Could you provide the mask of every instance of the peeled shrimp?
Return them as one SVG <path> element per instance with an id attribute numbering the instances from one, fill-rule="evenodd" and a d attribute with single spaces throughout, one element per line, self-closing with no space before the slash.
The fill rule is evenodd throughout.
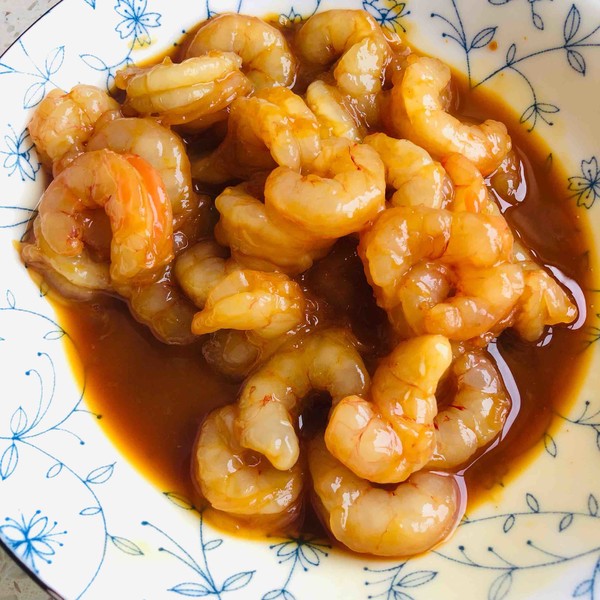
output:
<path id="1" fill-rule="evenodd" d="M 297 462 L 300 450 L 295 428 L 300 401 L 312 390 L 329 392 L 334 405 L 348 394 L 363 394 L 369 383 L 369 377 L 359 353 L 355 348 L 349 335 L 340 330 L 325 330 L 310 335 L 289 350 L 280 350 L 266 363 L 259 368 L 245 383 L 238 400 L 239 410 L 238 424 L 241 444 L 266 456 L 273 466 L 282 470 L 290 469 Z"/>
<path id="2" fill-rule="evenodd" d="M 474 163 L 461 154 L 451 154 L 441 162 L 454 185 L 454 195 L 449 208 L 454 211 L 463 211 L 488 214 L 500 214 L 499 209 L 492 198 L 481 172 Z"/>
<path id="3" fill-rule="evenodd" d="M 284 525 L 298 515 L 302 499 L 303 481 L 303 472 L 299 463 L 289 470 L 283 471 L 276 469 L 263 457 L 240 446 L 235 430 L 236 406 L 229 405 L 212 411 L 204 421 L 199 431 L 192 454 L 192 479 L 202 495 L 215 509 L 241 517 L 251 515 L 259 519 L 268 519 L 270 524 L 277 528 Z"/>
<path id="4" fill-rule="evenodd" d="M 375 151 L 365 144 L 355 144 L 344 138 L 331 138 L 322 141 L 322 151 L 310 167 L 310 173 L 303 175 L 286 167 L 278 167 L 268 176 L 265 186 L 265 204 L 268 215 L 272 211 L 294 225 L 301 231 L 326 239 L 334 239 L 362 230 L 385 206 L 385 180 L 383 163 Z"/>
<path id="5" fill-rule="evenodd" d="M 500 432 L 506 421 L 511 405 L 511 400 L 503 383 L 501 376 L 490 355 L 481 349 L 464 353 L 456 358 L 451 367 L 451 376 L 455 382 L 456 391 L 449 404 L 441 409 L 435 417 L 435 449 L 432 458 L 425 467 L 431 469 L 456 467 L 464 463 L 478 450 L 494 439 Z"/>
<path id="6" fill-rule="evenodd" d="M 277 216 L 276 212 L 267 210 L 265 204 L 252 194 L 252 186 L 244 184 L 233 187 L 228 187 L 215 199 L 215 205 L 219 213 L 219 220 L 215 228 L 215 236 L 221 244 L 230 248 L 233 259 L 246 268 L 269 271 L 280 271 L 292 276 L 300 273 L 310 268 L 315 260 L 321 258 L 329 249 L 332 242 L 297 230 L 293 225 Z"/>
<path id="7" fill-rule="evenodd" d="M 172 223 L 171 209 L 161 177 L 150 164 L 138 156 L 117 154 L 109 150 L 98 150 L 82 154 L 53 180 L 43 195 L 38 206 L 41 233 L 46 243 L 53 253 L 63 256 L 83 258 L 84 247 L 81 217 L 84 210 L 104 209 L 109 218 L 112 231 L 112 239 L 110 249 L 110 279 L 116 283 L 126 284 L 134 280 L 140 282 L 150 279 L 162 268 L 170 262 L 173 256 Z"/>
<path id="8" fill-rule="evenodd" d="M 313 439 L 308 446 L 308 462 L 316 496 L 315 507 L 328 529 L 335 538 L 353 551 L 381 556 L 409 556 L 426 551 L 445 539 L 455 528 L 461 516 L 461 502 L 459 488 L 455 478 L 450 475 L 422 472 L 415 473 L 406 482 L 398 484 L 393 490 L 374 486 L 368 481 L 358 476 L 339 462 L 328 452 L 322 439 Z"/>
<path id="9" fill-rule="evenodd" d="M 269 171 L 279 164 L 299 172 L 302 166 L 312 163 L 320 151 L 321 147 L 318 122 L 301 97 L 286 88 L 278 87 L 260 91 L 250 98 L 237 98 L 231 106 L 226 137 L 216 150 L 207 156 L 201 157 L 193 161 L 193 175 L 198 180 L 213 183 L 220 183 L 236 178 L 246 179 L 261 171 Z"/>
<path id="10" fill-rule="evenodd" d="M 318 65 L 327 66 L 339 58 L 334 70 L 334 76 L 339 87 L 345 92 L 353 96 L 376 93 L 381 89 L 386 70 L 392 59 L 392 52 L 377 22 L 365 10 L 330 10 L 314 14 L 303 24 L 296 37 L 296 50 L 305 61 Z"/>
<path id="11" fill-rule="evenodd" d="M 415 317 L 407 324 L 414 334 L 438 333 L 455 340 L 464 340 L 484 334 L 511 312 L 523 291 L 523 273 L 520 264 L 512 262 L 513 237 L 503 216 L 437 210 L 421 206 L 389 208 L 379 217 L 372 227 L 362 234 L 359 250 L 367 276 L 373 287 L 378 304 L 393 316 L 399 313 L 406 318 Z M 437 262 L 444 267 L 436 273 L 449 278 L 448 284 L 443 286 L 437 281 L 417 279 L 413 268 L 424 262 Z M 431 291 L 440 289 L 443 293 L 454 291 L 454 295 L 441 297 Z M 427 276 L 427 270 L 418 271 Z"/>
<path id="12" fill-rule="evenodd" d="M 208 295 L 203 309 L 195 315 L 192 324 L 192 332 L 197 335 L 201 335 L 223 329 L 252 330 L 263 338 L 275 338 L 294 328 L 304 317 L 305 301 L 304 295 L 299 285 L 281 273 L 266 273 L 250 270 L 234 270 L 215 285 Z"/>
<path id="13" fill-rule="evenodd" d="M 491 120 L 487 120 L 480 124 L 470 124 L 464 123 L 448 113 L 441 98 L 451 79 L 451 73 L 449 67 L 439 60 L 434 58 L 415 56 L 409 63 L 400 82 L 395 83 L 391 91 L 390 116 L 392 125 L 396 133 L 412 141 L 427 150 L 434 158 L 441 160 L 453 153 L 461 154 L 473 162 L 483 175 L 488 175 L 497 168 L 511 148 L 511 141 L 504 124 Z"/>
<path id="14" fill-rule="evenodd" d="M 387 184 L 395 190 L 389 202 L 393 206 L 423 205 L 433 208 L 445 208 L 452 196 L 452 183 L 441 164 L 433 160 L 429 154 L 423 149 L 409 141 L 392 138 L 383 133 L 376 133 L 365 137 L 363 141 L 375 149 L 381 157 L 385 167 Z"/>
<path id="15" fill-rule="evenodd" d="M 190 166 L 186 150 L 181 138 L 174 132 L 150 118 L 118 118 L 99 124 L 85 147 L 88 151 L 106 148 L 118 153 L 136 154 L 148 161 L 159 173 L 166 188 L 171 204 L 174 219 L 176 224 L 186 218 L 195 209 L 196 199 L 192 185 Z"/>
<path id="16" fill-rule="evenodd" d="M 109 112 L 119 115 L 119 104 L 103 90 L 94 86 L 80 84 L 75 86 L 68 92 L 57 89 L 52 89 L 36 108 L 28 125 L 29 132 L 41 162 L 48 168 L 68 154 L 74 156 L 82 152 L 85 143 L 93 133 L 95 124 L 101 115 Z"/>
<path id="17" fill-rule="evenodd" d="M 195 120 L 218 112 L 229 106 L 236 97 L 245 95 L 251 91 L 251 84 L 240 70 L 242 60 L 237 54 L 214 51 L 200 57 L 189 58 L 180 63 L 174 63 L 168 58 L 156 65 L 146 68 L 128 67 L 117 72 L 115 80 L 117 87 L 126 91 L 126 99 L 123 105 L 124 111 L 142 116 L 156 116 L 166 125 L 189 123 Z"/>
<path id="18" fill-rule="evenodd" d="M 332 137 L 346 138 L 354 142 L 360 142 L 366 136 L 366 127 L 345 97 L 337 87 L 320 80 L 316 80 L 309 85 L 305 93 L 307 105 L 316 117 L 320 125 L 321 137 L 325 138 Z"/>
<path id="19" fill-rule="evenodd" d="M 357 475 L 370 481 L 381 483 L 396 483 L 404 480 L 427 464 L 431 458 L 435 446 L 434 419 L 437 412 L 436 390 L 439 380 L 452 362 L 452 349 L 447 339 L 442 336 L 431 335 L 414 337 L 400 343 L 379 365 L 373 377 L 369 400 L 359 394 L 345 396 L 333 407 L 325 433 L 325 441 L 329 452 Z"/>
<path id="20" fill-rule="evenodd" d="M 186 49 L 186 58 L 200 56 L 214 50 L 237 53 L 241 58 L 243 70 L 256 89 L 275 86 L 292 86 L 295 80 L 297 67 L 295 58 L 283 34 L 277 29 L 258 17 L 227 13 L 213 17 L 201 26 Z"/>

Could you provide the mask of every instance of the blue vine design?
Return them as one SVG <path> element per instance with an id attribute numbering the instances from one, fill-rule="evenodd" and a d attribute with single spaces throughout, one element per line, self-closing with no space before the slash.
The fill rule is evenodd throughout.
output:
<path id="1" fill-rule="evenodd" d="M 374 600 L 380 598 L 386 600 L 415 600 L 415 597 L 407 591 L 419 588 L 434 580 L 438 574 L 436 571 L 420 570 L 404 573 L 409 562 L 403 562 L 392 567 L 375 569 L 364 566 L 364 571 L 373 574 L 379 575 L 380 579 L 365 581 L 365 586 L 381 586 L 384 590 L 376 594 L 372 593 L 366 597 L 370 600 Z"/>
<path id="2" fill-rule="evenodd" d="M 538 30 L 543 31 L 544 29 L 544 22 L 542 17 L 536 10 L 536 5 L 543 0 L 526 0 L 529 5 L 531 19 L 532 23 Z M 498 6 L 505 5 L 511 2 L 513 0 L 487 0 L 491 5 Z"/>
<path id="3" fill-rule="evenodd" d="M 398 33 L 405 33 L 406 29 L 400 20 L 411 14 L 406 7 L 406 2 L 399 2 L 396 0 L 363 0 L 363 9 L 371 14 L 380 25 L 387 28 L 392 31 Z"/>
<path id="4" fill-rule="evenodd" d="M 600 170 L 596 156 L 592 156 L 589 160 L 582 160 L 580 165 L 581 171 L 581 175 L 572 176 L 568 178 L 568 190 L 572 192 L 572 198 L 576 199 L 577 206 L 582 206 L 587 209 L 591 208 L 600 196 Z"/>
<path id="5" fill-rule="evenodd" d="M 186 566 L 193 572 L 197 579 L 178 583 L 167 590 L 180 596 L 189 597 L 212 597 L 218 600 L 222 600 L 225 594 L 241 590 L 247 587 L 255 574 L 255 570 L 239 571 L 229 576 L 220 583 L 216 582 L 211 570 L 209 562 L 209 554 L 222 546 L 224 540 L 220 538 L 207 539 L 204 524 L 203 512 L 198 510 L 185 498 L 178 494 L 168 492 L 164 495 L 177 506 L 185 510 L 192 511 L 198 514 L 199 540 L 200 554 L 188 552 L 184 547 L 162 529 L 147 521 L 142 521 L 142 525 L 154 530 L 170 543 L 171 547 L 161 546 L 157 549 L 171 556 Z M 199 556 L 199 561 L 195 558 Z"/>
<path id="6" fill-rule="evenodd" d="M 3 164 L 4 168 L 7 169 L 9 178 L 16 173 L 18 173 L 22 181 L 30 180 L 35 181 L 37 172 L 41 169 L 41 162 L 33 160 L 34 151 L 34 145 L 26 128 L 22 130 L 19 135 L 9 123 L 10 134 L 4 136 L 5 150 L 0 150 L 0 154 L 5 156 Z"/>
<path id="7" fill-rule="evenodd" d="M 577 418 L 570 418 L 559 414 L 558 416 L 565 421 L 573 425 L 581 426 L 590 430 L 595 434 L 595 442 L 597 450 L 600 452 L 600 409 L 595 410 L 589 400 L 586 400 L 582 411 Z"/>
<path id="8" fill-rule="evenodd" d="M 299 566 L 306 573 L 310 568 L 319 566 L 322 558 L 329 556 L 330 545 L 319 540 L 313 537 L 305 537 L 301 536 L 296 538 L 290 538 L 286 541 L 268 546 L 271 550 L 275 550 L 279 564 L 289 563 L 290 565 L 287 576 L 282 586 L 273 589 L 264 594 L 261 600 L 296 600 L 296 596 L 289 590 L 289 585 L 296 570 Z"/>

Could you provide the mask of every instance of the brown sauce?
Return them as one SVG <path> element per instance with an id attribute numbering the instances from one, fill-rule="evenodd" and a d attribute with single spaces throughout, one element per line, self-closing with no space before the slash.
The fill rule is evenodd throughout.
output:
<path id="1" fill-rule="evenodd" d="M 581 313 L 575 325 L 554 327 L 540 343 L 526 343 L 507 330 L 490 348 L 502 371 L 514 405 L 502 439 L 478 454 L 464 474 L 470 507 L 489 498 L 489 490 L 505 485 L 533 456 L 529 449 L 539 444 L 556 411 L 565 411 L 577 392 L 587 364 L 584 335 L 585 307 L 584 289 L 589 289 L 588 238 L 585 222 L 566 193 L 566 176 L 541 139 L 524 131 L 516 115 L 491 94 L 482 90 L 470 92 L 458 77 L 456 114 L 480 120 L 493 118 L 506 123 L 522 163 L 527 189 L 518 202 L 506 209 L 505 216 L 527 246 L 567 284 Z M 124 454 L 157 488 L 192 498 L 194 494 L 189 473 L 192 445 L 202 419 L 211 409 L 234 401 L 240 386 L 213 372 L 203 359 L 200 343 L 183 347 L 165 345 L 156 340 L 147 328 L 135 321 L 122 301 L 105 297 L 91 303 L 56 302 L 60 322 L 71 337 L 85 367 L 87 407 L 102 417 L 101 422 L 106 432 Z M 319 318 L 329 324 L 350 324 L 366 351 L 365 359 L 371 370 L 390 349 L 385 316 L 375 305 L 355 250 L 355 243 L 351 238 L 340 240 L 331 254 L 298 279 L 317 304 Z M 303 532 L 321 532 L 312 513 L 308 513 Z M 308 424 L 319 410 L 305 416 Z"/>

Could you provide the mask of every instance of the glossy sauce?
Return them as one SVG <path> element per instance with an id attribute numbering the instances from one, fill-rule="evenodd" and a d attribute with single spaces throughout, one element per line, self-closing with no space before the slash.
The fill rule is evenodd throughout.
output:
<path id="1" fill-rule="evenodd" d="M 505 217 L 543 264 L 549 265 L 570 290 L 581 314 L 574 326 L 552 328 L 544 340 L 532 345 L 507 330 L 491 347 L 513 399 L 513 409 L 501 440 L 478 454 L 464 474 L 470 507 L 489 498 L 487 491 L 506 484 L 534 454 L 527 452 L 543 438 L 555 411 L 564 412 L 576 393 L 587 364 L 584 341 L 585 299 L 582 290 L 588 288 L 587 236 L 586 225 L 566 192 L 566 177 L 542 141 L 518 124 L 518 117 L 485 91 L 469 92 L 457 77 L 455 113 L 476 119 L 494 118 L 507 124 L 523 168 L 527 187 L 516 195 L 516 202 L 505 210 Z M 192 445 L 202 419 L 212 409 L 235 400 L 240 386 L 211 371 L 204 361 L 200 342 L 186 347 L 168 346 L 158 342 L 146 328 L 135 321 L 122 301 L 102 297 L 91 304 L 56 302 L 61 324 L 73 340 L 86 370 L 86 401 L 89 408 L 102 417 L 101 422 L 109 436 L 142 473 L 162 490 L 194 497 L 189 472 Z M 331 254 L 298 279 L 314 302 L 317 318 L 325 323 L 350 325 L 363 345 L 366 362 L 372 372 L 379 358 L 391 350 L 385 316 L 375 305 L 355 249 L 354 239 L 339 240 Z M 313 410 L 303 418 L 306 428 L 313 419 L 323 419 L 323 411 Z M 313 515 L 308 515 L 304 531 L 318 531 Z"/>

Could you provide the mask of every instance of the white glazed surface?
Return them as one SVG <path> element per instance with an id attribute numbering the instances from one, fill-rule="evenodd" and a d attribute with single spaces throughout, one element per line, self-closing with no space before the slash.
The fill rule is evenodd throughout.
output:
<path id="1" fill-rule="evenodd" d="M 503 489 L 497 487 L 458 529 L 453 538 L 428 555 L 407 561 L 372 561 L 338 554 L 323 540 L 288 539 L 257 543 L 227 537 L 202 522 L 187 500 L 156 489 L 135 471 L 105 436 L 93 416 L 85 411 L 85 397 L 64 354 L 70 341 L 43 296 L 24 271 L 11 244 L 19 238 L 43 186 L 40 168 L 25 131 L 28 114 L 54 85 L 67 89 L 79 80 L 106 86 L 123 63 L 154 55 L 212 10 L 287 14 L 291 19 L 333 6 L 365 7 L 386 26 L 406 31 L 411 43 L 469 73 L 472 86 L 484 82 L 504 95 L 522 117 L 523 126 L 541 133 L 570 176 L 563 182 L 582 217 L 599 226 L 600 154 L 600 5 L 594 0 L 478 0 L 415 0 L 293 1 L 208 0 L 193 3 L 183 0 L 63 0 L 0 59 L 3 110 L 0 119 L 0 244 L 3 254 L 0 287 L 0 537 L 45 584 L 66 598 L 148 600 L 188 597 L 278 600 L 321 598 L 419 600 L 478 598 L 494 600 L 512 599 L 597 598 L 600 593 L 600 411 L 598 348 L 600 325 L 591 292 L 588 324 L 592 370 L 569 413 L 558 415 L 532 454 L 536 458 Z M 591 268 L 596 266 L 597 249 L 590 248 Z"/>

